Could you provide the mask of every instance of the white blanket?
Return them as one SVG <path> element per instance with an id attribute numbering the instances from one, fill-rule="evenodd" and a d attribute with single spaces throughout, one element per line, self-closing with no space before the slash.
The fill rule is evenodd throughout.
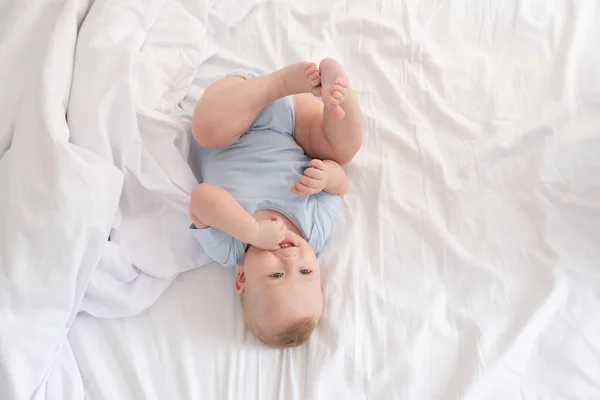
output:
<path id="1" fill-rule="evenodd" d="M 63 4 L 50 2 L 26 9 L 24 4 L 16 3 L 8 15 L 3 15 L 0 77 L 2 84 L 0 141 L 3 147 L 0 165 L 0 296 L 0 399 L 30 398 L 43 392 L 52 367 L 65 343 L 65 338 L 71 323 L 77 312 L 90 277 L 101 255 L 101 245 L 105 240 L 116 211 L 123 177 L 121 172 L 109 160 L 69 142 L 70 130 L 64 117 L 72 79 L 73 57 L 78 27 L 89 6 L 86 1 L 71 1 Z"/>
<path id="2" fill-rule="evenodd" d="M 600 247 L 600 74 L 600 4 L 595 0 L 540 2 L 337 1 L 332 3 L 279 1 L 258 7 L 259 1 L 125 0 L 59 0 L 29 3 L 16 0 L 0 3 L 0 399 L 163 398 L 241 398 L 528 399 L 600 399 Z M 365 116 L 365 146 L 347 170 L 352 184 L 346 199 L 346 211 L 322 261 L 327 302 L 321 327 L 307 347 L 279 352 L 258 346 L 244 329 L 235 295 L 230 291 L 230 271 L 211 268 L 190 272 L 146 312 L 179 274 L 207 263 L 207 258 L 187 233 L 187 205 L 195 180 L 187 165 L 190 111 L 196 99 L 215 76 L 247 64 L 272 68 L 303 59 L 317 59 L 335 56 L 347 67 Z M 122 321 L 96 318 L 130 316 L 143 315 Z M 67 335 L 77 313 L 82 310 L 69 340 Z"/>
<path id="3" fill-rule="evenodd" d="M 124 3 L 120 0 L 96 3 L 87 16 L 78 37 L 73 84 L 67 117 L 72 130 L 71 141 L 79 146 L 97 151 L 117 166 L 125 176 L 118 214 L 112 225 L 111 241 L 103 244 L 103 256 L 84 300 L 83 310 L 96 316 L 110 317 L 135 315 L 151 304 L 179 273 L 207 263 L 207 259 L 188 232 L 189 218 L 187 210 L 190 193 L 197 183 L 187 163 L 190 141 L 189 116 L 179 111 L 178 104 L 185 96 L 195 74 L 196 66 L 213 53 L 214 46 L 204 42 L 206 23 L 190 15 L 181 3 L 173 1 L 135 2 Z"/>
<path id="4" fill-rule="evenodd" d="M 82 386 L 66 335 L 79 308 L 98 316 L 119 316 L 135 314 L 149 306 L 180 272 L 205 264 L 208 260 L 187 234 L 187 206 L 190 190 L 197 184 L 187 165 L 189 116 L 177 112 L 177 105 L 186 94 L 198 64 L 214 53 L 214 47 L 205 41 L 209 2 L 201 6 L 171 1 L 95 1 L 74 0 L 32 5 L 10 3 L 2 15 L 0 125 L 1 238 L 0 243 L 0 398 L 80 398 Z M 194 14 L 185 8 L 194 6 Z"/>

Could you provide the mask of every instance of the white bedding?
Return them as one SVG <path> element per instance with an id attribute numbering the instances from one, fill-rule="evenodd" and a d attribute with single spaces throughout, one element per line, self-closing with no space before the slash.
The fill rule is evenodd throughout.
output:
<path id="1" fill-rule="evenodd" d="M 600 399 L 600 68 L 600 4 L 596 1 L 420 1 L 252 2 L 179 0 L 59 0 L 25 6 L 19 1 L 0 4 L 0 246 L 0 399 L 97 399 L 521 399 Z M 323 320 L 308 346 L 282 351 L 265 348 L 245 329 L 233 285 L 233 271 L 212 265 L 187 234 L 187 202 L 195 181 L 187 165 L 190 114 L 196 100 L 215 77 L 236 68 L 254 65 L 272 69 L 298 60 L 318 60 L 328 55 L 339 59 L 347 68 L 365 117 L 364 147 L 347 169 L 351 184 L 343 217 L 322 259 L 326 302 Z"/>

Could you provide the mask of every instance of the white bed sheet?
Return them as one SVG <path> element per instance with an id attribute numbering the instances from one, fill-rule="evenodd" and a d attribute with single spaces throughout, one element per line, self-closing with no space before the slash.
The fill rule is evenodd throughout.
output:
<path id="1" fill-rule="evenodd" d="M 16 306 L 0 303 L 0 329 L 0 342 L 0 378 L 0 394 L 34 394 L 48 398 L 84 398 L 295 399 L 600 399 L 600 270 L 600 53 L 600 5 L 595 1 L 405 1 L 268 2 L 205 2 L 186 0 L 64 1 L 36 9 L 49 25 L 54 14 L 71 24 L 68 29 L 35 30 L 34 44 L 49 36 L 51 47 L 24 69 L 16 62 L 25 47 L 6 40 L 0 50 L 12 63 L 0 65 L 1 76 L 12 98 L 24 93 L 22 103 L 2 96 L 0 184 L 11 191 L 2 208 L 20 211 L 7 220 L 0 267 Z M 207 259 L 184 238 L 185 199 L 194 183 L 183 162 L 192 104 L 216 75 L 250 64 L 270 68 L 305 59 L 317 60 L 328 55 L 338 58 L 348 70 L 365 116 L 365 146 L 347 169 L 351 182 L 343 217 L 322 259 L 326 306 L 320 327 L 306 347 L 281 351 L 264 348 L 245 329 L 233 285 L 233 271 L 211 265 L 195 269 Z M 100 319 L 83 313 L 76 317 L 66 342 L 59 341 L 78 307 L 97 316 L 140 314 L 124 319 Z M 42 70 L 42 96 L 38 96 L 15 71 L 33 74 Z M 124 183 L 117 218 L 111 216 L 120 177 Z M 52 330 L 29 329 L 34 319 L 52 324 Z M 103 245 L 101 234 L 111 226 L 113 242 Z M 152 307 L 139 314 L 182 272 Z M 45 179 L 27 179 L 27 167 Z M 92 217 L 76 220 L 86 206 Z M 22 286 L 23 277 L 36 282 L 36 286 Z M 8 30 L 26 37 L 30 29 Z M 58 117 L 68 111 L 68 127 Z M 36 193 L 52 194 L 36 203 Z M 44 289 L 27 297 L 31 287 Z M 75 51 L 73 65 L 67 53 Z"/>
<path id="2" fill-rule="evenodd" d="M 252 64 L 271 69 L 295 61 L 334 56 L 346 66 L 365 115 L 365 147 L 347 169 L 351 184 L 344 216 L 323 258 L 326 302 L 323 320 L 309 345 L 280 352 L 258 345 L 244 327 L 233 287 L 233 271 L 211 266 L 184 273 L 150 309 L 135 318 L 108 321 L 80 315 L 69 335 L 90 399 L 114 398 L 325 399 L 335 398 L 436 399 L 600 399 L 600 287 L 600 74 L 600 24 L 600 8 L 597 2 L 473 2 L 405 1 L 357 2 L 348 0 L 325 5 L 272 3 L 257 8 L 230 30 L 215 11 L 209 22 L 220 53 L 199 67 L 195 82 L 182 106 L 187 112 L 215 75 Z"/>

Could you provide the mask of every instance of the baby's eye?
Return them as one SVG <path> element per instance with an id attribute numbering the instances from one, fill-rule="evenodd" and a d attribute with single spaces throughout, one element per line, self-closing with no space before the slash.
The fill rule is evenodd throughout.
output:
<path id="1" fill-rule="evenodd" d="M 282 277 L 283 277 L 284 274 L 280 272 L 276 272 L 278 273 L 274 273 L 268 276 L 272 277 L 270 278 L 278 279 Z"/>
<path id="2" fill-rule="evenodd" d="M 303 269 L 299 271 L 301 272 L 300 273 L 304 275 L 308 275 L 313 272 L 311 270 Z"/>

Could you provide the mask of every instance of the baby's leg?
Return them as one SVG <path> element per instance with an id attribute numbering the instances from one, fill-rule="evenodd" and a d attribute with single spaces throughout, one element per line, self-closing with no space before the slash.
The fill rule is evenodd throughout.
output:
<path id="1" fill-rule="evenodd" d="M 192 117 L 192 132 L 195 139 L 204 147 L 213 148 L 225 147 L 234 143 L 247 132 L 252 123 L 267 104 L 285 96 L 301 93 L 307 93 L 320 83 L 320 75 L 316 64 L 308 62 L 303 62 L 288 66 L 271 74 L 246 80 L 240 77 L 229 77 L 214 83 L 208 87 L 197 103 Z"/>
<path id="2" fill-rule="evenodd" d="M 323 105 L 309 95 L 300 95 L 295 97 L 296 123 L 296 139 L 310 157 L 323 159 L 330 159 L 342 164 L 349 162 L 362 146 L 362 118 L 359 106 L 346 74 L 341 65 L 332 59 L 325 59 L 320 63 L 321 86 L 314 89 L 313 93 L 322 97 Z"/>

